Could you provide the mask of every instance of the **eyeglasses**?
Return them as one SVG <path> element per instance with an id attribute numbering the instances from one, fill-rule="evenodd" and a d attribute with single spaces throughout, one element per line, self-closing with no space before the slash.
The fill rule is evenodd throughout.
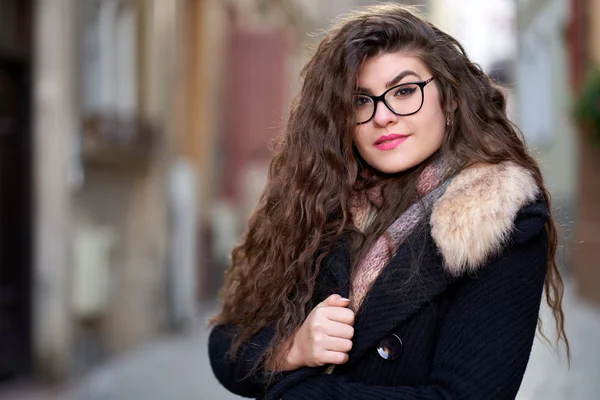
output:
<path id="1" fill-rule="evenodd" d="M 383 102 L 390 111 L 399 116 L 408 116 L 416 113 L 422 108 L 424 101 L 424 87 L 436 77 L 432 77 L 425 81 L 405 83 L 392 87 L 379 96 L 375 96 L 361 93 L 356 94 L 354 98 L 354 109 L 357 124 L 363 124 L 370 121 L 376 113 L 377 105 L 379 101 Z"/>

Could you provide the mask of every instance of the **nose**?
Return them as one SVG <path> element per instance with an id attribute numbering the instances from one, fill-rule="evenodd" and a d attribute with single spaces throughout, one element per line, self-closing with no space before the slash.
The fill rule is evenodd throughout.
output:
<path id="1" fill-rule="evenodd" d="M 398 116 L 391 111 L 384 102 L 380 100 L 377 105 L 375 114 L 373 118 L 374 123 L 382 127 L 387 126 L 398 121 Z"/>

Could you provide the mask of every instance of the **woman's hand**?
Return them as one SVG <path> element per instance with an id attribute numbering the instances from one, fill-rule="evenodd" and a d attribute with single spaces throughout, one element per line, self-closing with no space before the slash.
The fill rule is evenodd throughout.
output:
<path id="1" fill-rule="evenodd" d="M 330 296 L 314 308 L 296 333 L 294 337 L 292 346 L 283 365 L 283 370 L 293 370 L 304 366 L 315 367 L 327 364 L 344 364 L 348 359 L 348 353 L 352 347 L 354 312 L 347 308 L 350 300 L 342 298 L 338 293 Z"/>

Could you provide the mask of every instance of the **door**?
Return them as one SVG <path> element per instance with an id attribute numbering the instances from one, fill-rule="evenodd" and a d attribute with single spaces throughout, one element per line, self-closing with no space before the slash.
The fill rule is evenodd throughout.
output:
<path id="1" fill-rule="evenodd" d="M 31 373 L 31 262 L 32 258 L 31 199 L 31 178 L 30 91 L 31 5 L 30 1 L 14 0 L 0 0 L 0 382 Z"/>
<path id="2" fill-rule="evenodd" d="M 29 102 L 28 73 L 26 66 L 22 63 L 2 61 L 0 57 L 0 355 L 0 380 L 28 372 L 31 355 L 30 347 L 31 321 L 31 232 L 30 209 L 31 196 L 30 161 L 30 144 L 28 106 Z"/>

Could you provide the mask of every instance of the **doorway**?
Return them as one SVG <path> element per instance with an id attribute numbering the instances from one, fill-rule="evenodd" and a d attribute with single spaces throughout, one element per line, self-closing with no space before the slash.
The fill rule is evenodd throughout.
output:
<path id="1" fill-rule="evenodd" d="M 31 373 L 32 363 L 31 335 L 32 267 L 32 176 L 31 137 L 30 120 L 31 80 L 30 29 L 31 11 L 29 1 L 3 0 L 0 6 L 0 78 L 0 382 Z"/>

